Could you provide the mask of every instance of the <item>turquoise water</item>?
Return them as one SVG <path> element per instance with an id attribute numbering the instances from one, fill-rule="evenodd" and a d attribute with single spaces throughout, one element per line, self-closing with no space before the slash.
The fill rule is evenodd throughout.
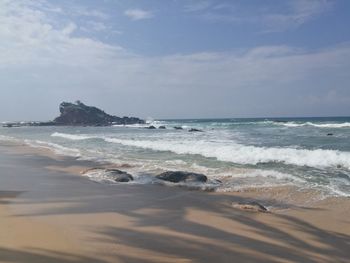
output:
<path id="1" fill-rule="evenodd" d="M 125 169 L 136 177 L 136 183 L 151 183 L 154 174 L 167 170 L 185 170 L 207 174 L 211 180 L 218 179 L 224 183 L 214 186 L 217 191 L 233 191 L 253 187 L 270 187 L 286 185 L 294 185 L 301 188 L 310 188 L 318 190 L 326 196 L 350 196 L 350 118 L 289 118 L 267 119 L 223 119 L 161 120 L 151 122 L 147 125 L 102 127 L 34 127 L 0 128 L 0 140 L 18 140 L 37 147 L 51 148 L 58 153 L 101 162 L 112 162 L 118 165 L 128 165 Z M 101 174 L 95 174 L 90 178 L 97 181 L 113 182 Z M 163 124 L 167 129 L 150 130 L 144 127 L 152 124 L 157 127 Z M 200 129 L 204 132 L 187 132 L 191 128 Z M 173 126 L 181 126 L 184 130 L 175 130 Z"/>

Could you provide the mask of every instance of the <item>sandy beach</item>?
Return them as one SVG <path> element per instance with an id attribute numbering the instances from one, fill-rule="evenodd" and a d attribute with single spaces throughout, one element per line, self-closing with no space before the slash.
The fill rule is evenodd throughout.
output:
<path id="1" fill-rule="evenodd" d="M 287 201 L 284 189 L 262 189 L 258 191 L 252 191 L 228 193 L 211 193 L 158 185 L 105 185 L 91 181 L 79 174 L 84 169 L 96 166 L 93 162 L 77 160 L 74 158 L 58 156 L 50 152 L 11 143 L 1 143 L 0 148 L 0 262 L 253 262 L 347 262 L 350 257 L 350 203 L 348 198 L 330 198 L 323 200 L 307 202 L 310 197 L 307 193 L 299 193 L 299 201 L 293 204 Z M 248 200 L 256 200 L 270 208 L 271 213 L 261 213 L 245 211 L 235 208 L 231 204 Z"/>

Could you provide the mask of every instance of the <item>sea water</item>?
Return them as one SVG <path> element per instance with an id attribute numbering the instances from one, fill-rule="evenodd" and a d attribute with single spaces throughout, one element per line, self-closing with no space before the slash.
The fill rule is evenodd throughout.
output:
<path id="1" fill-rule="evenodd" d="M 60 154 L 103 163 L 110 162 L 135 176 L 135 183 L 155 183 L 154 176 L 164 171 L 179 170 L 203 173 L 210 179 L 206 186 L 218 191 L 235 191 L 248 188 L 286 186 L 291 185 L 303 189 L 311 189 L 319 191 L 325 196 L 350 196 L 350 118 L 341 117 L 337 118 L 221 119 L 161 120 L 150 122 L 144 125 L 136 125 L 101 127 L 30 127 L 0 128 L 0 140 L 14 140 L 36 147 L 48 148 Z M 91 173 L 90 179 L 104 183 L 114 184 L 113 179 L 102 173 Z M 165 126 L 167 129 L 147 129 L 148 125 Z M 200 129 L 204 132 L 188 132 L 192 128 Z M 175 126 L 183 129 L 174 129 Z"/>

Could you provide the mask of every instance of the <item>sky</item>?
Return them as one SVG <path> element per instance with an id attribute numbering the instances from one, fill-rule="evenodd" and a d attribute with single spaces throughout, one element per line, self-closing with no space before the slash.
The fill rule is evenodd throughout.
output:
<path id="1" fill-rule="evenodd" d="M 350 116 L 350 1 L 345 0 L 131 0 L 0 0 L 0 121 L 15 120 L 50 120 L 58 115 L 59 102 L 80 100 L 89 105 L 97 106 L 114 115 L 160 118 L 207 118 L 317 116 Z"/>

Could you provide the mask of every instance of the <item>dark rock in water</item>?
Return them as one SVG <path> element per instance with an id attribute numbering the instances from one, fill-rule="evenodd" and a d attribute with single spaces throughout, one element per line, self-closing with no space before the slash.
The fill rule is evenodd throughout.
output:
<path id="1" fill-rule="evenodd" d="M 156 127 L 152 125 L 148 127 L 145 128 L 148 129 L 156 129 Z"/>
<path id="2" fill-rule="evenodd" d="M 133 177 L 131 175 L 127 174 L 118 174 L 114 179 L 114 181 L 119 182 L 126 182 L 133 181 Z"/>
<path id="3" fill-rule="evenodd" d="M 234 203 L 232 205 L 233 207 L 238 208 L 244 210 L 252 211 L 257 212 L 262 212 L 266 213 L 269 212 L 268 209 L 259 203 L 254 201 L 248 201 L 250 202 L 246 202 Z"/>
<path id="4" fill-rule="evenodd" d="M 174 183 L 183 182 L 205 182 L 207 181 L 207 177 L 205 175 L 201 174 L 188 172 L 180 171 L 170 171 L 159 174 L 155 177 L 162 180 L 169 181 Z"/>
<path id="5" fill-rule="evenodd" d="M 182 130 L 184 129 L 180 126 L 175 126 L 174 129 L 178 130 Z"/>
<path id="6" fill-rule="evenodd" d="M 333 133 L 328 133 L 327 136 L 333 136 Z"/>
<path id="7" fill-rule="evenodd" d="M 166 127 L 164 126 L 159 126 L 158 129 L 166 129 Z"/>
<path id="8" fill-rule="evenodd" d="M 98 167 L 94 167 L 86 170 L 82 172 L 82 174 L 97 173 L 101 173 L 101 172 L 105 174 L 115 181 L 118 182 L 128 182 L 134 180 L 133 176 L 124 171 L 123 171 L 116 169 L 107 169 Z"/>
<path id="9" fill-rule="evenodd" d="M 58 125 L 53 121 L 49 121 L 47 122 L 33 122 L 28 125 L 30 126 L 51 126 Z"/>
<path id="10" fill-rule="evenodd" d="M 79 101 L 75 103 L 62 102 L 60 105 L 60 116 L 55 119 L 51 124 L 56 125 L 74 125 L 97 126 L 106 126 L 114 124 L 133 124 L 144 123 L 144 121 L 138 118 L 132 117 L 122 117 L 122 118 L 105 113 L 104 111 L 95 107 L 88 106 Z"/>
<path id="11" fill-rule="evenodd" d="M 192 128 L 188 131 L 191 132 L 203 132 L 203 130 Z"/>
<path id="12" fill-rule="evenodd" d="M 106 169 L 105 172 L 111 175 L 116 182 L 128 182 L 134 180 L 132 176 L 126 172 L 116 169 Z"/>

